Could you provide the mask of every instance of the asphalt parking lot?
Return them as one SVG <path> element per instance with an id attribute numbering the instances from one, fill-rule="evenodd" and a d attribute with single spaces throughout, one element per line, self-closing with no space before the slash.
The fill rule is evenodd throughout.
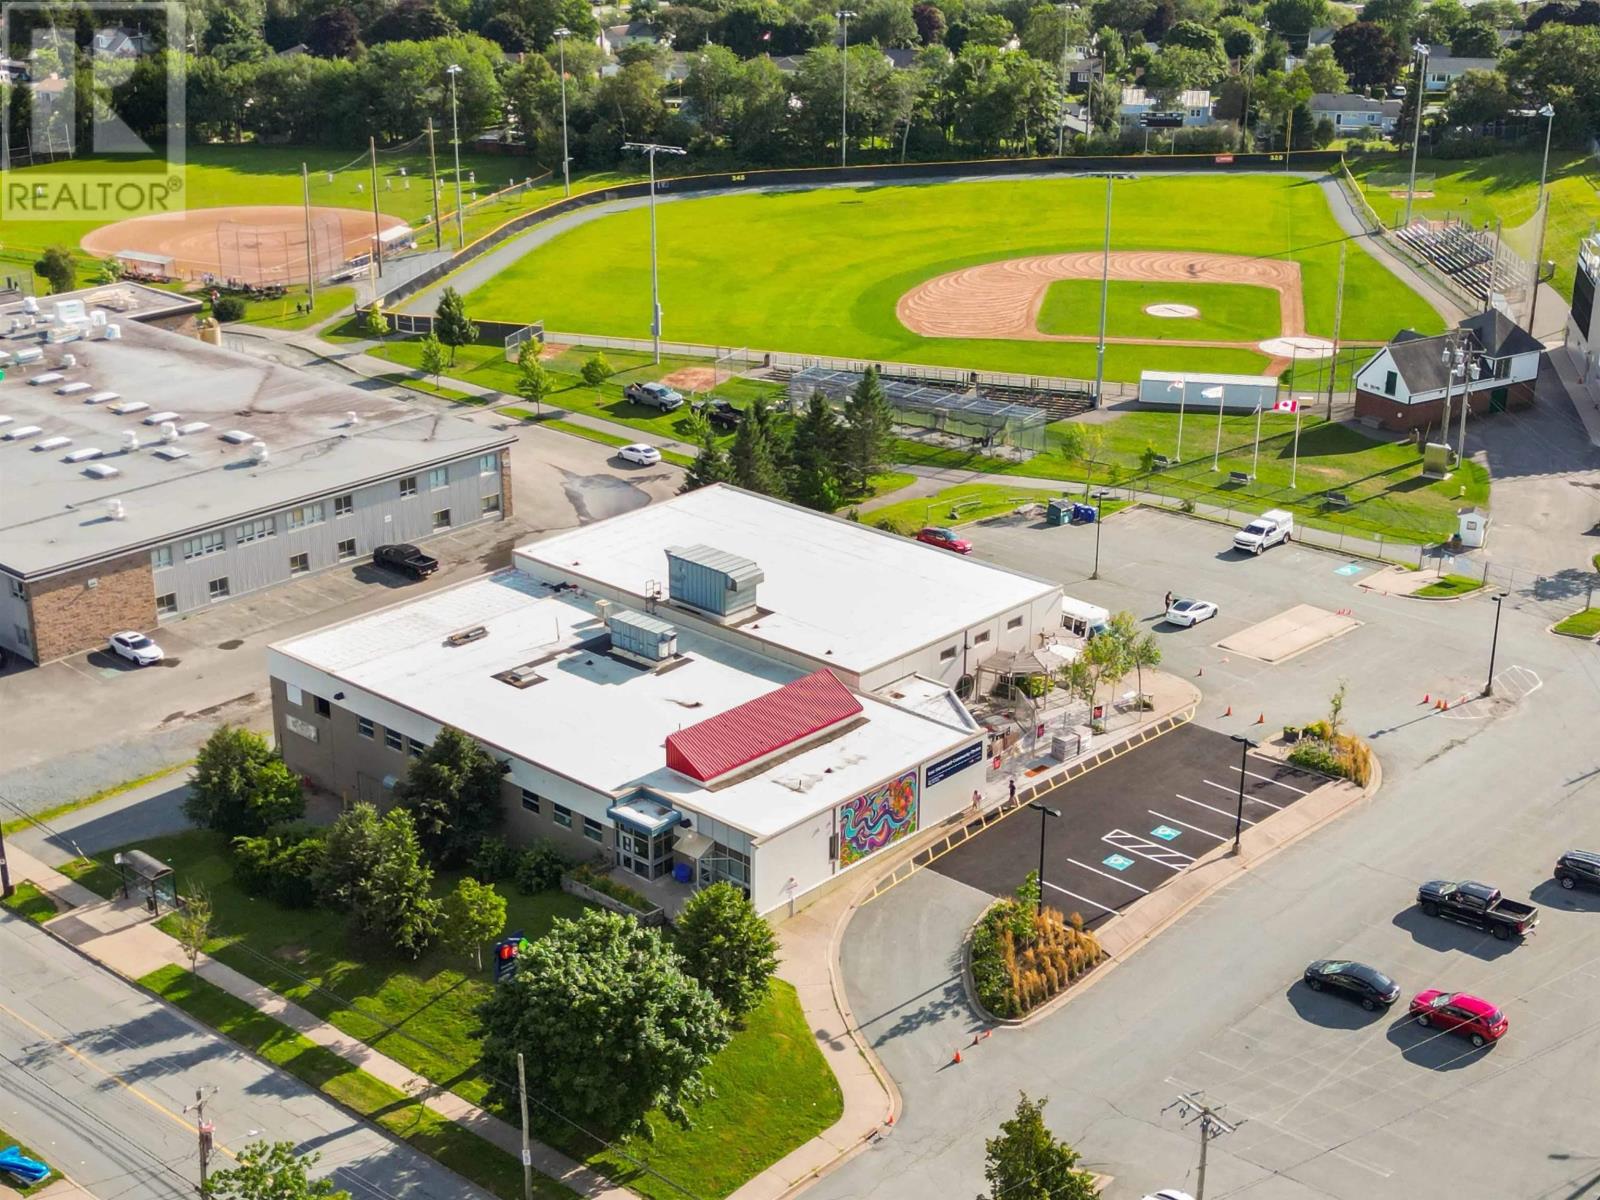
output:
<path id="1" fill-rule="evenodd" d="M 1069 912 L 1077 910 L 1091 929 L 1164 884 L 1206 853 L 1232 841 L 1239 805 L 1240 747 L 1227 736 L 1190 723 L 1045 794 L 1039 801 L 1062 812 L 1059 820 L 1025 810 L 1005 819 L 930 865 L 932 870 L 993 895 L 1010 894 L 1039 863 L 1040 819 L 1044 820 L 1046 901 Z M 1325 783 L 1323 778 L 1252 752 L 1245 763 L 1243 821 L 1246 828 L 1267 820 Z"/>

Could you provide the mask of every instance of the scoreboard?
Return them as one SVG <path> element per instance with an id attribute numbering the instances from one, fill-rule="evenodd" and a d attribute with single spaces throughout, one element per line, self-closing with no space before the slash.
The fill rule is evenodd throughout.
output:
<path id="1" fill-rule="evenodd" d="M 1596 293 L 1600 278 L 1600 235 L 1590 235 L 1581 241 L 1575 273 L 1571 312 L 1573 326 L 1589 351 L 1600 350 L 1600 315 L 1596 309 Z"/>

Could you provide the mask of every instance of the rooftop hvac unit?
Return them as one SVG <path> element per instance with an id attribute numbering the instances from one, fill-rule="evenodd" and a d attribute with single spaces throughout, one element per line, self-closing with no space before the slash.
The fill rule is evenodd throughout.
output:
<path id="1" fill-rule="evenodd" d="M 178 437 L 178 432 L 177 427 L 172 421 L 166 421 L 161 424 L 161 435 L 162 441 L 168 443 L 175 442 Z"/>
<path id="2" fill-rule="evenodd" d="M 266 464 L 269 460 L 269 450 L 266 444 L 257 440 L 252 445 L 252 449 L 253 461 L 259 464 Z"/>
<path id="3" fill-rule="evenodd" d="M 137 433 L 132 430 L 124 430 L 121 435 L 122 447 L 125 452 L 132 452 L 140 449 L 140 441 Z"/>
<path id="4" fill-rule="evenodd" d="M 54 313 L 58 320 L 65 322 L 79 322 L 86 319 L 86 309 L 83 301 L 75 299 L 65 299 L 54 302 Z"/>
<path id="5" fill-rule="evenodd" d="M 601 623 L 608 623 L 609 617 L 614 607 L 613 601 L 604 599 L 597 599 L 594 603 L 595 616 Z"/>
<path id="6" fill-rule="evenodd" d="M 104 336 L 105 340 L 119 340 L 121 337 L 120 325 L 114 323 L 110 323 L 105 326 Z"/>
<path id="7" fill-rule="evenodd" d="M 23 303 L 23 312 L 31 315 L 39 313 L 39 307 L 36 297 L 29 296 L 24 298 Z"/>
<path id="8" fill-rule="evenodd" d="M 113 520 L 119 521 L 125 519 L 125 506 L 121 499 L 114 498 L 107 501 L 106 507 L 108 516 Z"/>
<path id="9" fill-rule="evenodd" d="M 464 645 L 487 637 L 487 630 L 482 624 L 464 630 L 458 631 L 447 636 L 445 640 L 446 644 L 452 647 Z"/>
<path id="10" fill-rule="evenodd" d="M 50 329 L 47 333 L 45 341 L 50 345 L 57 345 L 67 343 L 81 339 L 85 332 L 85 325 L 74 323 L 69 323 Z"/>
<path id="11" fill-rule="evenodd" d="M 71 370 L 76 368 L 78 364 L 75 354 L 64 354 L 61 360 L 60 366 L 62 370 Z"/>
<path id="12" fill-rule="evenodd" d="M 42 361 L 44 355 L 42 349 L 36 346 L 31 346 L 15 351 L 15 361 L 18 366 L 25 366 Z"/>
<path id="13" fill-rule="evenodd" d="M 97 330 L 103 328 L 107 323 L 108 319 L 106 314 L 102 309 L 97 309 L 89 314 L 89 322 L 92 328 Z"/>

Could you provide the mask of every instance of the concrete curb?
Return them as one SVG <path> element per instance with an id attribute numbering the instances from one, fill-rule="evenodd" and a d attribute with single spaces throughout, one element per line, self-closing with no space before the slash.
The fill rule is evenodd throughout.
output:
<path id="1" fill-rule="evenodd" d="M 1600 634 L 1582 634 L 1561 632 L 1556 627 L 1563 622 L 1556 622 L 1546 627 L 1547 632 L 1554 635 L 1575 640 L 1600 644 Z"/>

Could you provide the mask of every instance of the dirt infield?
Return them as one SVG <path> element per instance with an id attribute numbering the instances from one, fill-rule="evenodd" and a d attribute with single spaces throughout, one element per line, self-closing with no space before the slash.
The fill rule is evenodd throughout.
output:
<path id="1" fill-rule="evenodd" d="M 663 376 L 661 381 L 668 386 L 681 391 L 694 392 L 708 392 L 717 385 L 716 371 L 713 367 L 690 366 L 678 369 Z"/>
<path id="2" fill-rule="evenodd" d="M 99 257 L 114 257 L 126 252 L 170 257 L 170 265 L 126 263 L 140 274 L 162 274 L 169 278 L 196 279 L 206 276 L 260 285 L 305 282 L 307 271 L 307 214 L 304 208 L 289 206 L 238 206 L 190 210 L 177 214 L 140 217 L 107 225 L 86 235 L 80 244 L 86 252 Z M 370 212 L 349 208 L 315 207 L 310 210 L 312 263 L 319 276 L 331 275 L 351 259 L 372 252 L 375 220 Z M 401 219 L 383 215 L 378 221 L 383 231 L 406 225 Z"/>

